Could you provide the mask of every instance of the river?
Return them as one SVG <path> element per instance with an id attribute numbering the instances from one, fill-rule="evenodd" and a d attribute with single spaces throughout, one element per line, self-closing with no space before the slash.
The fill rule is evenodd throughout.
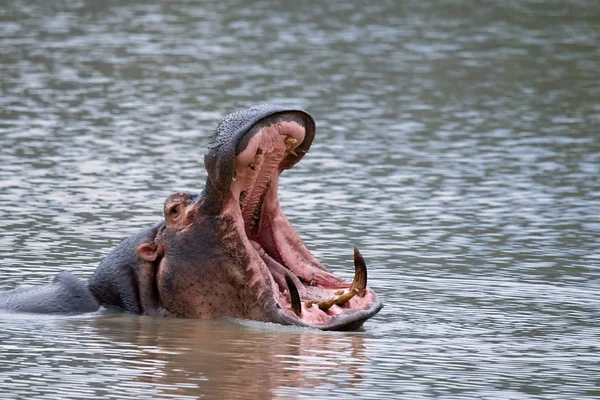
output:
<path id="1" fill-rule="evenodd" d="M 510 1 L 506 2 L 426 1 L 239 2 L 224 0 L 211 2 L 75 1 L 5 1 L 0 8 L 0 290 L 48 283 L 56 273 L 65 269 L 84 279 L 91 275 L 101 259 L 122 240 L 162 219 L 162 204 L 171 191 L 201 191 L 206 178 L 203 159 L 208 137 L 225 114 L 261 101 L 302 106 L 314 116 L 318 129 L 309 155 L 281 177 L 280 198 L 283 210 L 317 258 L 346 280 L 352 277 L 352 247 L 359 247 L 369 267 L 369 283 L 385 305 L 358 333 L 330 333 L 229 319 L 205 320 L 162 319 L 111 313 L 67 317 L 7 314 L 0 315 L 0 399 L 304 398 L 309 399 L 574 399 L 600 397 L 600 4 L 596 1 Z"/>

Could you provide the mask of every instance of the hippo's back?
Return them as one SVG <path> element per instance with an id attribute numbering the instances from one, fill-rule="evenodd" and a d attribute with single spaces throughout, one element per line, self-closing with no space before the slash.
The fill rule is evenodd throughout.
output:
<path id="1" fill-rule="evenodd" d="M 99 307 L 99 304 L 88 288 L 86 283 L 67 271 L 58 274 L 53 280 L 51 284 L 45 286 L 25 287 L 7 291 L 0 291 L 0 309 L 18 312 L 53 314 L 76 314 L 96 311 Z"/>

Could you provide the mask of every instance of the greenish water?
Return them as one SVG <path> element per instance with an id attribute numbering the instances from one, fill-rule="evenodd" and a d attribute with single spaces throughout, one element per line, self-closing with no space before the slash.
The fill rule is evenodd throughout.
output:
<path id="1" fill-rule="evenodd" d="M 69 317 L 2 315 L 0 319 L 0 398 L 318 398 L 571 399 L 600 396 L 600 43 L 600 4 L 594 1 L 555 1 L 471 2 L 455 0 L 442 2 L 237 3 L 233 2 L 4 2 L 0 7 L 0 290 L 46 283 L 62 269 L 87 279 L 103 256 L 126 237 L 160 220 L 163 200 L 175 190 L 201 191 L 205 178 L 203 156 L 207 138 L 223 115 L 261 101 L 296 104 L 308 110 L 317 122 L 317 133 L 310 153 L 281 179 L 281 205 L 315 256 L 346 279 L 352 275 L 352 247 L 359 247 L 369 266 L 369 281 L 386 307 L 357 333 L 326 333 L 240 321 L 163 320 L 120 314 Z"/>

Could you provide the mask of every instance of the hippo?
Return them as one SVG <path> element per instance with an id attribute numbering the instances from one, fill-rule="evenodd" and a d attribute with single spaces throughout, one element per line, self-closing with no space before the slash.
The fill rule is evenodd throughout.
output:
<path id="1" fill-rule="evenodd" d="M 261 104 L 229 114 L 223 118 L 210 138 L 204 161 L 208 176 L 202 193 L 177 192 L 170 195 L 164 203 L 164 220 L 122 242 L 103 259 L 87 283 L 66 272 L 60 272 L 49 286 L 22 288 L 0 292 L 0 309 L 25 312 L 68 314 L 92 312 L 102 308 L 113 308 L 132 313 L 166 317 L 209 318 L 222 316 L 328 330 L 355 330 L 381 310 L 382 304 L 373 290 L 367 286 L 367 271 L 365 261 L 358 250 L 354 249 L 355 274 L 352 282 L 346 282 L 332 273 L 313 256 L 285 216 L 279 205 L 278 192 L 280 174 L 300 161 L 309 149 L 315 134 L 315 122 L 308 113 L 298 108 L 268 104 Z"/>

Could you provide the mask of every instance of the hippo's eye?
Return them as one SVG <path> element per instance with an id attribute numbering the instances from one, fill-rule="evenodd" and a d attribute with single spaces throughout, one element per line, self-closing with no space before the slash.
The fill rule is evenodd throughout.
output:
<path id="1" fill-rule="evenodd" d="M 170 214 L 174 216 L 177 216 L 179 213 L 179 209 L 180 205 L 177 205 L 173 207 L 170 210 Z"/>

